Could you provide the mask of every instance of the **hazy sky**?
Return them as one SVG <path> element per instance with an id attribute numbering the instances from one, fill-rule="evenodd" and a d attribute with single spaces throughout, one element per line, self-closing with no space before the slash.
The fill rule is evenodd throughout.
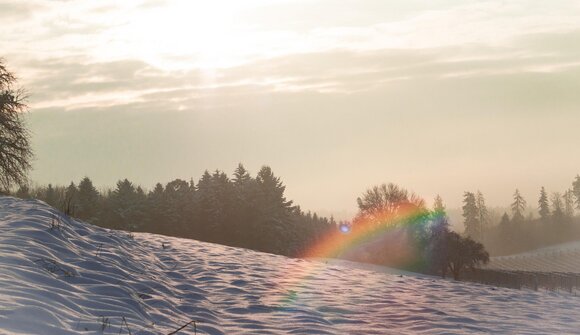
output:
<path id="1" fill-rule="evenodd" d="M 430 201 L 438 192 L 450 207 L 460 206 L 462 191 L 481 189 L 490 205 L 507 205 L 516 186 L 522 190 L 530 205 L 536 207 L 538 190 L 543 184 L 550 191 L 564 191 L 580 171 L 580 1 L 317 0 L 171 1 L 156 0 L 112 1 L 0 0 L 0 54 L 30 94 L 30 120 L 36 157 L 32 179 L 40 183 L 67 183 L 89 175 L 98 186 L 113 185 L 118 179 L 126 177 L 149 188 L 157 181 L 167 182 L 176 178 L 198 178 L 205 169 L 231 172 L 240 161 L 254 174 L 265 163 L 287 184 L 287 195 L 304 208 L 328 213 L 355 212 L 357 196 L 371 185 L 391 181 L 410 188 Z"/>

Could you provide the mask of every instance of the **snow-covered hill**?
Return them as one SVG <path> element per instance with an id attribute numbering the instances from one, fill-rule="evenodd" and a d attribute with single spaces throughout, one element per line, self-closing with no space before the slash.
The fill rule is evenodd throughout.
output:
<path id="1" fill-rule="evenodd" d="M 524 271 L 543 272 L 551 272 L 574 273 L 580 274 L 580 241 L 576 241 L 543 248 L 523 253 L 505 256 L 492 257 L 485 268 L 497 270 Z"/>
<path id="2" fill-rule="evenodd" d="M 426 333 L 465 334 L 469 333 L 566 334 L 578 333 L 580 326 L 580 298 L 555 294 L 501 289 L 418 276 L 399 275 L 352 267 L 345 262 L 339 264 L 294 259 L 189 240 L 153 235 L 111 231 L 66 218 L 41 202 L 2 197 L 0 201 L 0 333 L 33 334 L 73 334 L 86 332 L 92 334 L 167 334 L 195 319 L 198 334 L 401 334 Z M 182 329 L 178 334 L 195 334 L 191 325 Z"/>

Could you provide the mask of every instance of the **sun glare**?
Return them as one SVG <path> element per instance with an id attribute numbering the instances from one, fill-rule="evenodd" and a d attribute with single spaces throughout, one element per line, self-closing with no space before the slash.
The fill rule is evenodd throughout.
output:
<path id="1" fill-rule="evenodd" d="M 240 62 L 244 54 L 251 51 L 242 49 L 243 32 L 236 13 L 242 8 L 236 2 L 212 1 L 188 1 L 180 0 L 170 2 L 161 8 L 142 9 L 131 17 L 118 34 L 124 41 L 124 47 L 128 52 L 153 64 L 165 68 L 186 68 L 190 67 L 203 68 L 228 67 Z"/>

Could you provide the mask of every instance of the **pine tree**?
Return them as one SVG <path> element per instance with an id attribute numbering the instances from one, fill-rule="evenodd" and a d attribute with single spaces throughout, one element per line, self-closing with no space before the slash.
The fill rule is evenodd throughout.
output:
<path id="1" fill-rule="evenodd" d="M 99 206 L 99 200 L 100 196 L 99 193 L 94 186 L 92 182 L 88 177 L 84 177 L 79 184 L 78 188 L 77 199 L 78 208 L 76 215 L 79 219 L 88 220 L 94 219 L 97 213 Z"/>
<path id="2" fill-rule="evenodd" d="M 574 198 L 573 191 L 569 189 L 565 191 L 563 195 L 564 207 L 564 215 L 568 218 L 572 218 L 574 215 Z"/>
<path id="3" fill-rule="evenodd" d="M 479 211 L 477 205 L 475 194 L 471 192 L 465 192 L 463 202 L 464 204 L 462 208 L 463 212 L 465 231 L 466 235 L 474 239 L 479 238 L 479 229 L 480 225 L 479 218 Z"/>
<path id="4" fill-rule="evenodd" d="M 193 215 L 194 203 L 193 205 L 194 193 L 194 189 L 191 188 L 191 183 L 181 179 L 176 179 L 166 184 L 163 194 L 163 202 L 165 207 L 165 219 L 164 228 L 169 234 L 174 235 L 183 234 L 192 230 L 192 227 L 186 227 L 187 219 Z"/>
<path id="5" fill-rule="evenodd" d="M 63 212 L 65 212 L 65 214 L 74 216 L 76 211 L 78 200 L 77 201 L 77 196 L 78 190 L 76 186 L 72 181 L 71 183 L 67 188 L 65 192 L 65 197 L 63 201 L 62 208 Z"/>
<path id="6" fill-rule="evenodd" d="M 147 202 L 146 210 L 148 219 L 144 228 L 144 230 L 152 233 L 171 234 L 171 233 L 167 226 L 168 224 L 167 219 L 170 214 L 168 203 L 164 193 L 164 188 L 161 183 L 157 183 L 152 191 L 148 192 L 146 204 Z"/>
<path id="7" fill-rule="evenodd" d="M 442 215 L 446 215 L 446 209 L 443 203 L 443 201 L 440 195 L 437 194 L 434 200 L 433 211 L 438 214 Z"/>
<path id="8" fill-rule="evenodd" d="M 260 169 L 257 175 L 256 179 L 258 194 L 257 204 L 260 212 L 258 222 L 260 227 L 257 231 L 260 236 L 256 239 L 262 250 L 275 253 L 280 253 L 289 246 L 285 243 L 284 235 L 288 234 L 290 222 L 290 214 L 293 212 L 292 201 L 288 201 L 284 195 L 285 187 L 282 183 L 279 178 L 274 175 L 270 167 L 265 166 Z"/>
<path id="9" fill-rule="evenodd" d="M 561 196 L 559 192 L 554 192 L 552 195 L 552 215 L 554 222 L 558 223 L 562 223 L 563 222 L 564 214 L 564 210 Z"/>
<path id="10" fill-rule="evenodd" d="M 511 205 L 511 207 L 513 215 L 512 221 L 516 223 L 519 223 L 524 221 L 524 214 L 523 216 L 527 204 L 525 200 L 521 195 L 518 189 L 516 189 L 516 190 L 513 197 L 514 201 Z"/>
<path id="11" fill-rule="evenodd" d="M 572 192 L 574 195 L 575 196 L 576 208 L 580 210 L 580 175 L 577 175 L 572 185 Z"/>
<path id="12" fill-rule="evenodd" d="M 117 181 L 117 187 L 112 193 L 109 199 L 112 209 L 111 218 L 111 223 L 114 227 L 133 231 L 140 228 L 143 224 L 144 212 L 144 197 L 137 192 L 137 188 L 127 179 Z"/>
<path id="13" fill-rule="evenodd" d="M 499 225 L 501 227 L 508 227 L 510 223 L 510 219 L 507 213 L 504 212 L 504 213 L 501 218 Z"/>
<path id="14" fill-rule="evenodd" d="M 240 162 L 234 173 L 234 178 L 233 180 L 235 185 L 239 187 L 245 186 L 246 184 L 250 182 L 252 178 L 251 177 L 248 172 L 245 168 Z"/>
<path id="15" fill-rule="evenodd" d="M 544 187 L 542 185 L 540 192 L 540 196 L 538 202 L 538 208 L 539 208 L 538 212 L 542 221 L 546 222 L 550 216 L 550 212 L 547 192 L 546 192 Z"/>
<path id="16" fill-rule="evenodd" d="M 486 230 L 489 223 L 489 212 L 486 206 L 484 197 L 481 191 L 477 191 L 476 201 L 478 213 L 479 227 L 479 240 L 482 241 L 484 240 L 484 234 Z"/>

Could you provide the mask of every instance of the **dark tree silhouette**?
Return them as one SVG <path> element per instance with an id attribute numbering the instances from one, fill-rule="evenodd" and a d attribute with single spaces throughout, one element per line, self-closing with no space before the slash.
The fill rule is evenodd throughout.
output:
<path id="1" fill-rule="evenodd" d="M 554 222 L 558 223 L 562 223 L 564 218 L 564 211 L 561 194 L 558 192 L 554 192 L 551 199 L 552 203 L 552 217 Z"/>
<path id="2" fill-rule="evenodd" d="M 447 237 L 450 232 L 448 218 L 445 216 L 440 216 L 436 210 L 436 213 L 434 223 L 431 228 L 430 242 L 427 251 L 427 255 L 429 262 L 431 272 L 440 274 L 444 278 L 446 277 L 448 270 L 449 249 L 448 246 Z"/>
<path id="3" fill-rule="evenodd" d="M 452 274 L 455 280 L 459 280 L 463 271 L 467 269 L 472 269 L 481 264 L 487 264 L 489 261 L 489 255 L 482 244 L 475 241 L 467 237 L 463 237 L 454 232 L 449 232 L 446 236 L 446 241 L 448 260 L 448 267 Z"/>
<path id="4" fill-rule="evenodd" d="M 80 182 L 78 186 L 77 201 L 78 206 L 76 215 L 77 217 L 90 222 L 94 222 L 94 220 L 98 212 L 100 205 L 100 194 L 94 186 L 92 182 L 89 177 L 84 177 Z"/>
<path id="5" fill-rule="evenodd" d="M 391 266 L 404 266 L 410 270 L 421 270 L 425 260 L 422 255 L 425 247 L 428 243 L 430 233 L 428 226 L 431 221 L 430 211 L 426 208 L 424 200 L 418 196 L 395 184 L 390 183 L 369 188 L 357 200 L 359 211 L 352 224 L 352 231 L 365 230 L 374 230 L 383 232 L 362 244 L 355 253 L 349 256 L 352 260 L 381 264 Z"/>
<path id="6" fill-rule="evenodd" d="M 540 192 L 540 196 L 538 202 L 538 212 L 540 216 L 540 217 L 543 221 L 547 221 L 548 220 L 550 216 L 550 212 L 548 198 L 547 192 L 546 192 L 544 187 L 542 185 Z"/>
<path id="7" fill-rule="evenodd" d="M 525 200 L 521 195 L 518 189 L 516 189 L 513 196 L 514 201 L 511 205 L 512 212 L 513 214 L 512 221 L 516 223 L 520 223 L 524 221 L 524 215 L 523 215 L 527 204 Z"/>
<path id="8" fill-rule="evenodd" d="M 464 192 L 463 206 L 462 207 L 464 220 L 465 230 L 465 234 L 473 238 L 478 238 L 480 230 L 480 223 L 479 219 L 480 215 L 475 194 L 471 192 Z"/>
<path id="9" fill-rule="evenodd" d="M 29 141 L 29 134 L 21 115 L 28 110 L 25 100 L 25 96 L 22 89 L 16 88 L 16 77 L 6 68 L 2 59 L 0 59 L 0 189 L 8 190 L 14 185 L 21 185 L 27 182 L 26 175 L 31 166 L 32 152 Z"/>
<path id="10" fill-rule="evenodd" d="M 562 197 L 564 204 L 564 214 L 567 220 L 571 219 L 574 215 L 574 198 L 573 191 L 569 189 L 564 192 Z"/>
<path id="11" fill-rule="evenodd" d="M 574 194 L 575 198 L 576 208 L 580 210 L 580 175 L 577 175 L 574 180 L 572 186 L 572 193 Z"/>
<path id="12" fill-rule="evenodd" d="M 357 202 L 359 209 L 358 219 L 370 220 L 376 224 L 383 224 L 385 219 L 395 221 L 402 214 L 406 214 L 409 210 L 418 209 L 425 209 L 425 201 L 415 194 L 411 193 L 395 184 L 390 183 L 378 186 L 374 186 L 363 193 L 362 197 L 357 198 Z"/>
<path id="13" fill-rule="evenodd" d="M 440 195 L 436 195 L 434 202 L 433 209 L 434 213 L 442 215 L 446 215 L 446 209 L 443 203 L 443 201 Z"/>
<path id="14" fill-rule="evenodd" d="M 486 205 L 484 197 L 481 191 L 478 191 L 476 195 L 476 202 L 478 214 L 479 227 L 478 231 L 478 235 L 475 239 L 482 242 L 484 241 L 486 230 L 489 224 L 489 212 Z"/>

